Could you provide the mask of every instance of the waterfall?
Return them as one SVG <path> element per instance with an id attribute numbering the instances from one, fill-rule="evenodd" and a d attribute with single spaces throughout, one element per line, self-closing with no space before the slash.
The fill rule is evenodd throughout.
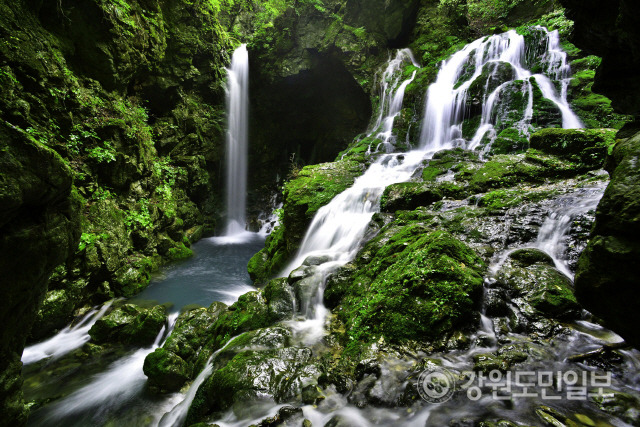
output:
<path id="1" fill-rule="evenodd" d="M 225 232 L 226 237 L 244 232 L 246 225 L 245 211 L 246 212 L 248 141 L 249 75 L 249 61 L 247 47 L 244 43 L 234 51 L 230 68 L 227 71 L 227 119 L 228 123 L 226 163 L 227 175 L 226 192 L 227 214 L 227 222 Z"/>
<path id="2" fill-rule="evenodd" d="M 428 88 L 426 104 L 420 141 L 421 145 L 433 149 L 441 149 L 450 143 L 470 149 L 476 149 L 487 133 L 495 137 L 496 109 L 500 103 L 502 91 L 509 85 L 522 80 L 522 91 L 526 91 L 528 100 L 522 119 L 516 125 L 526 135 L 533 116 L 533 86 L 530 79 L 534 78 L 544 97 L 554 103 L 561 112 L 563 128 L 582 128 L 583 124 L 571 109 L 567 100 L 567 89 L 570 79 L 570 68 L 567 62 L 567 54 L 560 49 L 558 31 L 550 32 L 541 27 L 535 27 L 538 31 L 543 31 L 546 38 L 546 52 L 541 61 L 546 67 L 546 74 L 534 74 L 524 66 L 526 47 L 524 37 L 513 30 L 501 34 L 479 39 L 471 43 L 442 64 L 436 82 Z M 472 85 L 482 74 L 486 67 L 493 66 L 485 84 L 485 89 L 489 89 L 489 83 L 495 76 L 500 63 L 507 64 L 513 69 L 513 77 L 484 96 L 480 125 L 472 139 L 467 142 L 462 136 L 462 126 L 468 107 L 468 91 Z M 558 94 L 551 79 L 561 81 L 562 88 Z M 467 78 L 469 69 L 473 69 L 473 73 Z"/>
<path id="3" fill-rule="evenodd" d="M 368 137 L 375 134 L 375 138 L 382 141 L 378 147 L 376 147 L 376 151 L 380 150 L 380 145 L 384 148 L 386 152 L 390 152 L 394 150 L 395 137 L 393 130 L 394 123 L 402 108 L 406 87 L 414 81 L 417 70 L 414 70 L 410 78 L 403 81 L 401 81 L 404 65 L 409 61 L 414 67 L 419 67 L 410 49 L 404 49 L 398 50 L 395 57 L 389 60 L 388 64 L 381 76 L 380 84 L 381 88 L 381 92 L 379 112 L 376 120 L 370 131 Z"/>
<path id="4" fill-rule="evenodd" d="M 285 276 L 298 267 L 310 256 L 322 256 L 328 261 L 317 267 L 314 278 L 318 286 L 311 301 L 302 302 L 305 322 L 291 322 L 293 329 L 306 335 L 308 342 L 313 342 L 324 334 L 324 321 L 327 311 L 323 303 L 324 283 L 329 274 L 354 258 L 359 248 L 359 244 L 374 213 L 379 211 L 380 198 L 385 188 L 394 183 L 407 181 L 425 158 L 425 151 L 415 151 L 403 155 L 387 154 L 383 155 L 360 177 L 356 179 L 352 187 L 344 191 L 317 212 L 302 242 L 295 259 L 288 264 L 281 274 Z M 415 77 L 415 71 L 410 78 L 400 82 L 401 76 L 399 71 L 403 63 L 409 60 L 416 65 L 410 50 L 402 49 L 390 62 L 383 75 L 381 83 L 382 95 L 380 112 L 372 127 L 371 135 L 375 132 L 382 137 L 384 143 L 389 144 L 393 139 L 393 121 L 401 110 L 405 89 Z"/>
<path id="5" fill-rule="evenodd" d="M 89 421 L 99 419 L 115 409 L 120 408 L 135 400 L 144 390 L 147 378 L 143 372 L 143 366 L 146 356 L 162 345 L 173 329 L 178 315 L 174 313 L 168 317 L 168 324 L 164 326 L 158 334 L 152 346 L 140 349 L 112 363 L 105 372 L 99 374 L 92 378 L 89 383 L 48 407 L 43 414 L 38 414 L 37 423 L 52 425 L 68 424 L 72 423 L 97 424 Z"/>
<path id="6" fill-rule="evenodd" d="M 574 276 L 569 267 L 565 258 L 567 247 L 565 239 L 571 227 L 573 220 L 580 215 L 595 210 L 602 197 L 604 189 L 595 187 L 579 189 L 576 195 L 569 195 L 559 198 L 558 205 L 551 209 L 547 217 L 541 226 L 534 246 L 550 255 L 553 258 L 556 268 L 573 280 Z"/>
<path id="7" fill-rule="evenodd" d="M 379 211 L 380 198 L 386 187 L 392 184 L 410 180 L 417 168 L 439 151 L 460 146 L 469 149 L 476 149 L 485 133 L 494 131 L 494 111 L 500 103 L 500 94 L 504 87 L 504 83 L 487 94 L 491 77 L 497 72 L 495 64 L 485 85 L 481 123 L 473 139 L 469 141 L 462 139 L 462 126 L 467 105 L 467 92 L 471 85 L 482 73 L 486 64 L 508 63 L 513 70 L 511 81 L 521 80 L 527 93 L 527 102 L 517 126 L 528 127 L 533 116 L 533 84 L 529 79 L 533 77 L 546 97 L 557 105 L 562 114 L 565 127 L 582 125 L 568 106 L 565 91 L 556 96 L 551 79 L 543 74 L 533 74 L 524 67 L 526 47 L 524 37 L 513 31 L 475 40 L 442 64 L 436 80 L 428 89 L 423 125 L 418 149 L 407 153 L 382 155 L 354 182 L 353 186 L 338 195 L 328 204 L 318 210 L 307 231 L 296 255 L 280 275 L 286 276 L 311 256 L 328 260 L 314 269 L 312 280 L 317 281 L 317 289 L 311 300 L 302 303 L 304 322 L 290 322 L 295 331 L 304 333 L 307 343 L 324 335 L 324 320 L 328 311 L 323 305 L 324 282 L 334 270 L 355 258 L 372 215 Z M 548 54 L 542 59 L 554 76 L 566 76 L 566 54 L 557 49 L 556 34 L 545 30 Z M 372 128 L 376 132 L 390 118 L 391 126 L 402 105 L 387 104 L 393 97 L 389 92 L 387 80 L 383 78 L 381 111 Z M 387 68 L 386 75 L 395 73 L 402 56 L 399 52 Z M 472 68 L 473 72 L 465 81 L 459 81 Z M 396 86 L 403 95 L 406 85 Z"/>

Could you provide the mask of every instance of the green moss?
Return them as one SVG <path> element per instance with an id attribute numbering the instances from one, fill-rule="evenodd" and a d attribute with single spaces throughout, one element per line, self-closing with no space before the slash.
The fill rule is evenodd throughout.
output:
<path id="1" fill-rule="evenodd" d="M 166 322 L 167 318 L 166 308 L 159 305 L 147 310 L 129 303 L 115 309 L 110 313 L 97 321 L 92 327 L 89 332 L 93 341 L 99 343 L 112 342 L 114 341 L 128 344 L 147 345 L 153 343 L 158 334 Z"/>
<path id="2" fill-rule="evenodd" d="M 502 189 L 487 193 L 480 198 L 479 203 L 480 206 L 493 210 L 502 209 L 506 209 L 518 206 L 525 202 L 538 202 L 549 198 L 555 194 L 555 192 L 551 190 L 543 190 L 535 189 L 527 191 L 522 189 Z"/>
<path id="3" fill-rule="evenodd" d="M 163 348 L 158 348 L 147 356 L 144 361 L 143 370 L 146 376 L 149 378 L 151 385 L 165 391 L 178 391 L 183 384 L 190 379 L 190 367 L 185 361 L 174 353 Z"/>
<path id="4" fill-rule="evenodd" d="M 471 308 L 476 305 L 482 285 L 482 272 L 485 266 L 483 262 L 473 251 L 446 232 L 438 231 L 425 234 L 425 228 L 419 225 L 389 229 L 384 235 L 366 245 L 356 261 L 357 269 L 351 277 L 352 286 L 345 290 L 337 313 L 346 326 L 348 343 L 353 350 L 363 344 L 376 340 L 382 335 L 388 342 L 404 342 L 408 340 L 429 340 L 438 339 L 450 333 L 453 329 L 464 326 L 470 319 Z"/>
<path id="5" fill-rule="evenodd" d="M 291 180 L 285 184 L 284 190 L 285 204 L 285 222 L 287 218 L 287 210 L 291 205 L 297 207 L 301 206 L 307 208 L 304 212 L 306 218 L 310 220 L 319 208 L 327 204 L 338 194 L 350 187 L 354 181 L 363 171 L 362 164 L 349 160 L 342 160 L 337 162 L 306 166 Z"/>
<path id="6" fill-rule="evenodd" d="M 166 256 L 167 259 L 172 261 L 183 260 L 193 256 L 193 251 L 185 246 L 182 242 L 178 247 L 170 248 L 167 253 Z"/>
<path id="7" fill-rule="evenodd" d="M 609 129 L 544 129 L 535 133 L 531 137 L 531 147 L 546 153 L 556 155 L 561 158 L 575 163 L 580 170 L 596 169 L 602 167 L 603 163 L 607 156 L 612 150 L 616 142 L 615 137 L 617 131 Z"/>
<path id="8" fill-rule="evenodd" d="M 514 128 L 507 128 L 499 133 L 495 140 L 492 143 L 490 151 L 493 154 L 514 154 L 524 152 L 528 147 L 528 140 L 520 131 Z"/>

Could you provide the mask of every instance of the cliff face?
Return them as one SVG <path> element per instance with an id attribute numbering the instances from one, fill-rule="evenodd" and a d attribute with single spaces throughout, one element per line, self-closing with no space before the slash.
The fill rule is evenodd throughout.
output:
<path id="1" fill-rule="evenodd" d="M 576 276 L 576 294 L 585 307 L 604 320 L 614 330 L 636 347 L 640 345 L 640 333 L 636 327 L 640 321 L 640 316 L 631 301 L 637 301 L 640 296 L 640 273 L 636 266 L 640 253 L 639 239 L 640 207 L 638 200 L 640 180 L 636 164 L 640 151 L 640 136 L 636 125 L 632 124 L 618 134 L 619 142 L 608 165 L 611 181 L 597 210 L 595 225 L 587 248 L 581 257 Z M 578 46 L 603 57 L 593 89 L 610 97 L 615 108 L 626 114 L 640 116 L 640 81 L 637 76 L 640 65 L 640 4 L 634 1 L 618 0 L 610 2 L 604 8 L 601 2 L 562 0 L 571 18 L 575 20 L 575 41 Z"/>
<path id="2" fill-rule="evenodd" d="M 0 169 L 2 173 L 0 180 L 0 262 L 2 297 L 0 303 L 0 320 L 3 326 L 0 335 L 0 369 L 2 373 L 2 388 L 0 392 L 0 409 L 3 414 L 2 425 L 13 425 L 25 422 L 27 413 L 22 403 L 21 356 L 28 333 L 47 288 L 47 283 L 52 270 L 75 250 L 79 237 L 79 207 L 78 196 L 72 192 L 72 172 L 59 155 L 14 126 L 3 120 L 0 124 Z"/>
<path id="3" fill-rule="evenodd" d="M 112 2 L 102 1 L 59 2 L 13 1 L 0 3 L 0 117 L 1 131 L 0 170 L 0 268 L 2 284 L 0 315 L 4 324 L 1 341 L 3 425 L 19 425 L 27 419 L 21 396 L 20 359 L 26 338 L 39 339 L 68 324 L 78 308 L 118 296 L 133 295 L 149 283 L 150 272 L 162 262 L 190 255 L 189 244 L 213 225 L 217 196 L 213 188 L 220 161 L 224 108 L 223 77 L 229 43 L 212 11 L 177 1 Z"/>

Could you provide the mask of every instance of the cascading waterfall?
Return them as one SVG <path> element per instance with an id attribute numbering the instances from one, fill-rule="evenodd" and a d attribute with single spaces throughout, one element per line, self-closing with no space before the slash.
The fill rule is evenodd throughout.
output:
<path id="1" fill-rule="evenodd" d="M 390 152 L 394 150 L 395 136 L 392 129 L 396 118 L 401 112 L 405 91 L 408 85 L 412 83 L 415 78 L 417 70 L 413 71 L 411 77 L 402 81 L 404 65 L 409 61 L 414 67 L 419 67 L 410 49 L 399 49 L 394 58 L 389 60 L 388 66 L 382 74 L 380 84 L 381 88 L 381 92 L 379 113 L 370 133 L 369 136 L 373 135 L 382 141 L 376 149 L 377 152 L 380 148 L 380 144 L 384 148 L 386 152 Z"/>
<path id="2" fill-rule="evenodd" d="M 244 43 L 234 51 L 230 68 L 227 71 L 227 119 L 228 123 L 226 164 L 227 172 L 226 194 L 227 210 L 227 222 L 225 236 L 231 236 L 244 232 L 246 225 L 246 202 L 248 166 L 248 131 L 249 89 L 249 60 L 247 47 Z"/>
<path id="3" fill-rule="evenodd" d="M 173 329 L 178 314 L 174 313 L 169 316 L 168 325 L 164 326 L 158 334 L 152 346 L 138 350 L 131 354 L 116 361 L 104 372 L 96 376 L 86 385 L 47 408 L 43 414 L 35 414 L 35 418 L 29 421 L 36 425 L 48 425 L 64 423 L 68 425 L 82 425 L 92 424 L 94 419 L 100 418 L 106 414 L 134 400 L 143 392 L 147 379 L 142 370 L 146 356 L 162 345 Z"/>
<path id="4" fill-rule="evenodd" d="M 534 74 L 524 67 L 526 48 L 524 37 L 513 30 L 506 33 L 476 40 L 454 55 L 442 64 L 436 82 L 429 86 L 421 136 L 421 145 L 436 149 L 444 149 L 450 144 L 476 150 L 488 133 L 493 139 L 496 135 L 495 129 L 496 109 L 499 104 L 501 93 L 507 86 L 521 81 L 523 91 L 527 91 L 527 104 L 524 115 L 517 125 L 522 132 L 527 134 L 533 115 L 533 86 L 531 78 L 537 83 L 544 97 L 554 103 L 561 112 L 563 128 L 583 128 L 582 123 L 568 105 L 567 92 L 570 74 L 566 53 L 559 48 L 559 36 L 557 31 L 549 32 L 541 27 L 536 27 L 539 31 L 543 31 L 546 37 L 547 51 L 541 62 L 547 66 L 546 74 Z M 468 107 L 468 92 L 473 83 L 480 77 L 487 66 L 493 66 L 485 84 L 485 89 L 489 89 L 489 82 L 496 76 L 500 63 L 506 64 L 513 69 L 512 78 L 501 84 L 489 93 L 485 93 L 480 124 L 472 139 L 467 142 L 462 135 L 462 127 Z M 550 78 L 561 81 L 562 89 L 558 95 Z M 473 73 L 468 77 L 469 69 L 473 69 Z"/>
<path id="5" fill-rule="evenodd" d="M 533 77 L 546 97 L 557 105 L 562 114 L 564 127 L 581 127 L 580 121 L 568 106 L 565 91 L 556 96 L 552 81 L 545 75 L 532 73 L 524 68 L 525 52 L 525 38 L 514 31 L 475 40 L 442 64 L 436 80 L 428 89 L 419 149 L 403 154 L 388 154 L 380 156 L 363 175 L 356 179 L 352 187 L 344 191 L 317 212 L 308 229 L 295 258 L 281 273 L 285 276 L 300 266 L 308 257 L 317 257 L 325 262 L 313 267 L 314 275 L 307 279 L 316 282 L 315 291 L 310 293 L 310 300 L 302 302 L 302 312 L 305 322 L 292 322 L 292 327 L 304 335 L 306 344 L 324 335 L 324 320 L 328 311 L 323 305 L 324 282 L 330 273 L 354 258 L 373 214 L 379 211 L 380 198 L 385 188 L 391 184 L 408 181 L 424 160 L 432 157 L 435 152 L 460 146 L 470 149 L 477 148 L 483 135 L 493 129 L 494 110 L 499 101 L 500 92 L 505 84 L 500 85 L 484 98 L 482 123 L 471 142 L 462 139 L 462 124 L 467 106 L 467 92 L 473 81 L 480 76 L 487 64 L 502 62 L 510 64 L 514 71 L 514 79 L 523 80 L 528 91 L 528 102 L 519 124 L 529 126 L 533 113 L 533 88 L 529 78 Z M 564 77 L 568 71 L 565 54 L 558 49 L 557 33 L 544 30 L 547 38 L 548 53 L 543 60 L 554 75 Z M 459 82 L 463 73 L 473 65 L 473 73 L 466 81 Z M 391 71 L 402 56 L 399 52 L 387 69 Z M 372 129 L 379 127 L 385 120 L 379 115 Z M 401 110 L 401 105 L 395 109 L 388 108 L 389 113 Z"/>
<path id="6" fill-rule="evenodd" d="M 538 236 L 535 243 L 535 247 L 547 253 L 553 258 L 556 268 L 573 280 L 574 275 L 569 268 L 566 261 L 563 256 L 566 251 L 566 244 L 563 239 L 567 234 L 572 225 L 572 221 L 578 216 L 590 211 L 595 210 L 603 194 L 604 188 L 582 188 L 578 198 L 574 195 L 569 196 L 559 199 L 559 206 L 552 209 L 540 228 Z"/>
<path id="7" fill-rule="evenodd" d="M 313 256 L 316 260 L 307 267 L 314 273 L 303 280 L 314 282 L 299 308 L 303 321 L 293 320 L 288 324 L 303 336 L 305 344 L 313 345 L 325 332 L 326 309 L 323 304 L 324 282 L 331 272 L 355 258 L 373 214 L 379 211 L 380 198 L 385 188 L 392 184 L 411 180 L 417 170 L 438 151 L 459 146 L 471 149 L 479 147 L 485 135 L 497 133 L 496 113 L 507 85 L 519 79 L 528 101 L 515 126 L 524 133 L 528 132 L 534 115 L 534 83 L 561 113 L 564 127 L 578 127 L 582 124 L 569 107 L 566 100 L 569 70 L 564 53 L 560 50 L 557 34 L 544 31 L 547 37 L 547 53 L 543 59 L 546 75 L 532 73 L 526 69 L 524 38 L 513 31 L 475 41 L 443 63 L 435 83 L 429 87 L 421 137 L 418 148 L 408 153 L 382 153 L 354 184 L 320 209 L 312 221 L 295 258 L 281 273 L 287 275 Z M 244 45 L 235 50 L 228 74 L 228 90 L 227 181 L 228 221 L 225 234 L 231 236 L 244 233 L 247 165 L 248 55 Z M 99 415 L 100 409 L 120 409 L 142 393 L 146 379 L 142 373 L 143 359 L 160 344 L 162 332 L 152 347 L 140 350 L 112 364 L 107 371 L 93 378 L 90 383 L 52 405 L 43 415 L 47 422 L 64 420 L 68 413 L 89 417 Z M 370 135 L 382 140 L 381 149 L 392 151 L 395 141 L 393 130 L 394 122 L 401 110 L 406 87 L 416 78 L 416 70 L 407 79 L 402 70 L 409 62 L 417 67 L 410 50 L 402 49 L 392 58 L 382 77 L 380 111 L 372 125 Z M 483 83 L 482 116 L 474 137 L 468 140 L 462 139 L 462 126 L 468 102 L 467 94 L 472 83 L 489 67 L 489 77 L 497 75 L 500 62 L 508 63 L 514 69 L 514 78 L 493 88 L 488 80 Z M 552 212 L 541 228 L 536 246 L 549 252 L 559 264 L 563 250 L 561 239 L 575 214 L 591 208 L 596 198 L 586 201 L 573 212 L 569 207 Z M 156 415 L 160 425 L 178 425 L 184 420 L 198 388 L 214 370 L 215 357 L 224 347 L 213 356 L 185 394 L 175 394 Z M 363 412 L 346 404 L 338 412 L 356 421 L 357 425 L 370 425 Z M 313 419 L 314 425 L 328 422 L 329 415 L 305 409 L 305 415 Z M 434 425 L 428 408 L 410 422 L 423 427 L 428 421 Z M 86 327 L 100 312 L 82 320 L 77 328 Z M 483 317 L 484 330 L 491 331 L 490 319 Z M 550 78 L 560 82 L 561 89 L 557 90 Z"/>

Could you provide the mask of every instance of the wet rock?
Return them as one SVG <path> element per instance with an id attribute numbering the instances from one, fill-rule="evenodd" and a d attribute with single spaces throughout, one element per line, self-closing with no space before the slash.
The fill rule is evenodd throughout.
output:
<path id="1" fill-rule="evenodd" d="M 345 293 L 336 312 L 345 325 L 347 333 L 355 343 L 363 343 L 383 336 L 387 342 L 402 342 L 406 340 L 438 340 L 447 338 L 457 329 L 474 322 L 474 307 L 478 306 L 482 289 L 482 274 L 485 264 L 470 248 L 446 232 L 440 231 L 425 233 L 425 227 L 418 223 L 398 228 L 393 222 L 365 246 L 354 263 L 358 266 L 351 279 L 351 285 L 343 289 Z"/>
<path id="2" fill-rule="evenodd" d="M 538 263 L 548 265 L 553 267 L 555 264 L 552 257 L 545 252 L 537 249 L 528 248 L 526 249 L 521 249 L 514 251 L 509 254 L 509 258 L 518 262 L 521 266 L 526 267 L 533 265 Z"/>
<path id="3" fill-rule="evenodd" d="M 143 366 L 143 371 L 148 378 L 151 386 L 164 391 L 177 391 L 192 377 L 192 366 L 175 353 L 164 348 L 158 348 L 146 357 Z"/>
<path id="4" fill-rule="evenodd" d="M 566 417 L 557 411 L 545 406 L 542 406 L 535 410 L 536 414 L 547 426 L 556 427 L 568 427 L 565 423 Z"/>
<path id="5" fill-rule="evenodd" d="M 341 415 L 336 415 L 331 418 L 323 427 L 359 427 L 360 425 L 358 421 L 352 420 L 345 416 Z"/>
<path id="6" fill-rule="evenodd" d="M 246 400 L 263 399 L 268 396 L 279 402 L 286 401 L 300 394 L 303 387 L 309 383 L 313 382 L 319 373 L 316 367 L 310 364 L 311 358 L 311 352 L 308 348 L 287 348 L 259 351 L 245 351 L 238 354 L 223 367 L 214 372 L 202 385 L 198 390 L 194 402 L 189 410 L 186 423 L 189 425 L 207 414 L 222 411 L 228 408 L 238 399 Z"/>
<path id="7" fill-rule="evenodd" d="M 278 410 L 277 414 L 273 417 L 267 418 L 261 421 L 257 426 L 260 427 L 266 427 L 293 426 L 298 424 L 303 416 L 303 412 L 301 408 L 297 408 L 292 406 L 284 406 Z"/>
<path id="8" fill-rule="evenodd" d="M 166 325 L 167 319 L 167 314 L 166 307 L 159 305 L 150 309 L 146 309 L 132 304 L 125 304 L 115 309 L 110 313 L 98 320 L 89 331 L 92 340 L 98 343 L 102 343 L 114 341 L 142 346 L 152 344 L 160 331 Z"/>
<path id="9" fill-rule="evenodd" d="M 274 279 L 267 284 L 264 289 L 264 293 L 267 304 L 270 317 L 275 321 L 279 321 L 291 318 L 294 313 L 296 305 L 294 290 L 289 284 L 287 279 L 282 278 L 280 279 Z"/>
<path id="10" fill-rule="evenodd" d="M 307 257 L 303 262 L 303 265 L 311 266 L 315 266 L 323 264 L 332 260 L 330 256 L 309 256 L 311 257 Z"/>
<path id="11" fill-rule="evenodd" d="M 607 388 L 600 390 L 590 390 L 589 399 L 603 411 L 607 413 L 620 418 L 634 426 L 640 426 L 640 399 L 636 396 L 616 390 Z"/>
<path id="12" fill-rule="evenodd" d="M 547 264 L 548 259 L 536 252 L 531 252 L 524 258 L 526 263 L 532 261 L 531 254 L 535 255 L 533 259 L 543 260 L 524 268 L 518 260 L 507 260 L 496 275 L 496 285 L 506 290 L 507 294 L 529 320 L 538 322 L 537 315 L 548 316 L 552 318 L 575 318 L 579 315 L 580 307 L 574 297 L 571 280 L 553 267 Z"/>
<path id="13" fill-rule="evenodd" d="M 291 331 L 284 327 L 275 326 L 256 330 L 245 333 L 236 338 L 225 345 L 224 350 L 220 352 L 218 358 L 223 358 L 229 354 L 232 356 L 243 351 L 251 350 L 258 351 L 270 349 L 276 349 L 290 346 L 290 342 L 292 335 Z"/>
<path id="14" fill-rule="evenodd" d="M 325 399 L 325 397 L 322 392 L 317 385 L 311 384 L 302 389 L 302 402 L 306 404 L 317 405 L 321 401 Z"/>
<path id="15" fill-rule="evenodd" d="M 407 182 L 389 185 L 385 190 L 381 199 L 381 212 L 394 212 L 398 210 L 412 210 L 422 206 L 428 206 L 445 198 L 460 199 L 468 195 L 462 186 L 454 183 L 444 182 L 436 184 L 425 182 Z"/>
<path id="16" fill-rule="evenodd" d="M 209 339 L 215 327 L 215 323 L 222 313 L 226 312 L 228 306 L 219 302 L 215 302 L 208 308 L 198 308 L 183 312 L 178 317 L 173 331 L 161 348 L 157 349 L 146 357 L 143 370 L 151 386 L 160 391 L 178 391 L 188 379 L 193 379 L 195 361 L 200 351 Z"/>
<path id="17" fill-rule="evenodd" d="M 494 317 L 506 316 L 509 312 L 504 291 L 500 289 L 486 289 L 484 301 L 484 304 L 486 315 Z"/>

